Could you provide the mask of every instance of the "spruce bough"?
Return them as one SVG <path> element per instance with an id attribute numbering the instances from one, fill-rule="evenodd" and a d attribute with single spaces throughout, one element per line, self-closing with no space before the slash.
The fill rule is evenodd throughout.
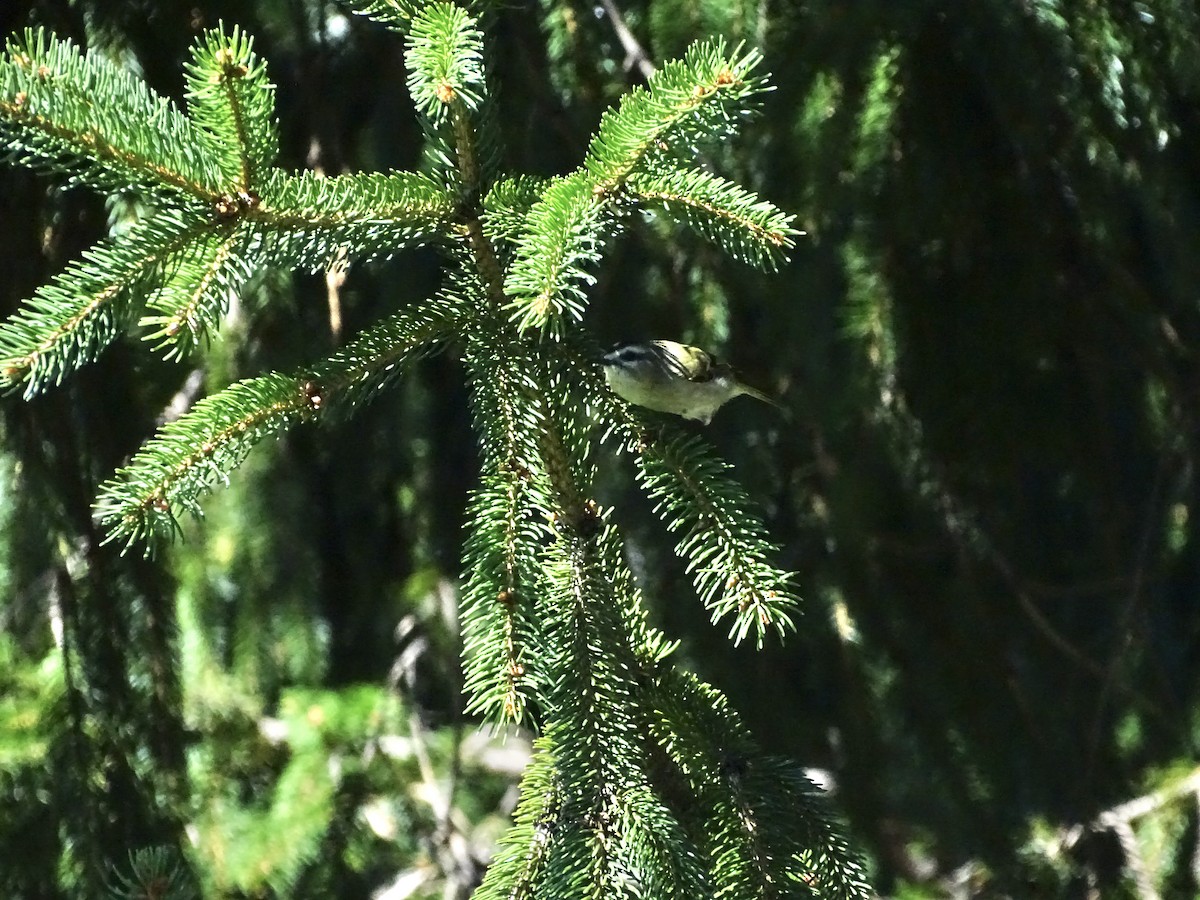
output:
<path id="1" fill-rule="evenodd" d="M 0 381 L 30 397 L 58 383 L 135 326 L 167 357 L 184 358 L 221 326 L 229 298 L 266 268 L 321 271 L 428 243 L 446 258 L 443 288 L 365 329 L 345 347 L 299 371 L 250 377 L 204 399 L 158 433 L 99 491 L 95 513 L 112 540 L 149 549 L 177 532 L 177 516 L 230 474 L 257 442 L 300 423 L 350 415 L 425 355 L 455 343 L 465 362 L 482 459 L 481 484 L 470 503 L 463 599 L 464 668 L 470 709 L 497 725 L 539 722 L 538 753 L 524 777 L 516 819 L 476 895 L 480 897 L 867 897 L 865 878 L 815 790 L 794 763 L 762 756 L 721 694 L 669 663 L 673 645 L 649 624 L 608 511 L 592 499 L 594 443 L 603 440 L 628 455 L 693 575 L 699 598 L 737 641 L 790 630 L 798 603 L 789 574 L 772 565 L 765 528 L 725 466 L 702 440 L 649 423 L 607 391 L 583 320 L 592 273 L 624 215 L 648 207 L 753 264 L 772 266 L 793 243 L 790 216 L 696 164 L 700 146 L 729 136 L 767 83 L 756 73 L 759 56 L 715 41 L 698 44 L 603 116 L 579 169 L 549 181 L 501 173 L 484 38 L 473 12 L 451 3 L 379 2 L 360 11 L 406 34 L 408 86 L 429 135 L 428 170 L 321 177 L 279 170 L 273 87 L 246 34 L 213 30 L 193 47 L 184 112 L 114 65 L 39 31 L 11 41 L 0 64 L 0 140 L 10 158 L 101 192 L 136 195 L 146 210 L 131 227 L 103 241 L 40 289 L 0 331 Z"/>

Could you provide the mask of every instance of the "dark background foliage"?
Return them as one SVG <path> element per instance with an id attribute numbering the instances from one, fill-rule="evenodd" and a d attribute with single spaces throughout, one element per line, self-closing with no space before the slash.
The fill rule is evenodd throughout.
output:
<path id="1" fill-rule="evenodd" d="M 605 106 L 694 39 L 716 34 L 762 46 L 775 88 L 740 140 L 707 162 L 798 215 L 808 233 L 780 274 L 758 274 L 649 219 L 632 219 L 595 285 L 587 324 L 604 341 L 672 336 L 714 348 L 794 411 L 790 421 L 738 400 L 707 431 L 760 503 L 808 602 L 798 633 L 781 647 L 735 649 L 706 619 L 677 560 L 616 461 L 606 468 L 606 501 L 616 504 L 659 625 L 682 640 L 686 664 L 726 691 L 765 745 L 827 772 L 883 892 L 928 889 L 1050 897 L 1157 887 L 1164 897 L 1196 893 L 1194 767 L 1200 638 L 1196 528 L 1200 325 L 1200 16 L 1188 2 L 933 0 L 792 3 L 548 0 L 499 7 L 492 31 L 508 168 L 548 177 L 575 164 Z M 353 271 L 341 285 L 316 277 L 262 279 L 234 306 L 235 326 L 191 365 L 169 367 L 131 339 L 45 397 L 4 399 L 0 529 L 3 718 L 0 722 L 0 883 L 6 896 L 48 896 L 56 872 L 102 870 L 143 845 L 184 846 L 183 828 L 213 796 L 253 798 L 285 772 L 289 754 L 253 735 L 258 717 L 286 720 L 297 691 L 328 692 L 305 708 L 353 709 L 353 685 L 389 686 L 430 743 L 463 740 L 452 601 L 475 448 L 455 354 L 429 359 L 413 378 L 342 426 L 297 432 L 255 456 L 166 559 L 119 558 L 91 523 L 95 487 L 135 450 L 167 408 L 242 376 L 316 359 L 398 302 L 433 290 L 437 259 L 411 254 Z M 36 24 L 121 56 L 161 93 L 181 100 L 181 65 L 197 32 L 222 20 L 252 33 L 277 85 L 284 166 L 339 172 L 420 165 L 422 140 L 405 88 L 401 38 L 318 0 L 225 3 L 9 1 L 0 10 L 0 32 Z M 0 170 L 0 304 L 6 313 L 105 231 L 112 205 L 11 166 Z M 363 837 L 359 806 L 390 783 L 368 765 L 338 787 L 302 860 L 269 882 L 292 896 L 360 895 L 426 851 L 467 886 L 476 873 L 443 853 Z M 86 667 L 56 693 L 36 673 L 59 641 L 74 641 Z M 483 771 L 461 783 L 471 817 L 501 807 L 502 777 Z M 1119 804 L 1157 789 L 1166 800 L 1140 819 Z M 361 749 L 364 731 L 346 723 L 329 743 Z M 392 811 L 419 834 L 420 804 Z M 221 785 L 197 790 L 199 772 Z"/>

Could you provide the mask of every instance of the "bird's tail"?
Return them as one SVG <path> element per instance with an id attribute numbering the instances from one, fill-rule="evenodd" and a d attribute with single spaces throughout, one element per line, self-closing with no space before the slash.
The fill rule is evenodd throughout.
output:
<path id="1" fill-rule="evenodd" d="M 790 418 L 790 410 L 777 400 L 757 389 L 744 384 L 739 384 L 739 392 L 752 397 L 768 404 L 776 408 L 786 417 Z"/>

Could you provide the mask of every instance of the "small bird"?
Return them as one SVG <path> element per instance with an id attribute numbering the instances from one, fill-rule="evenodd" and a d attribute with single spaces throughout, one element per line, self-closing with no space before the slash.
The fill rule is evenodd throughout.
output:
<path id="1" fill-rule="evenodd" d="M 671 341 L 656 341 L 619 345 L 603 357 L 605 377 L 610 388 L 623 399 L 633 404 L 708 424 L 719 407 L 740 394 L 748 395 L 784 410 L 782 406 L 762 392 L 739 381 L 730 368 L 699 348 Z"/>

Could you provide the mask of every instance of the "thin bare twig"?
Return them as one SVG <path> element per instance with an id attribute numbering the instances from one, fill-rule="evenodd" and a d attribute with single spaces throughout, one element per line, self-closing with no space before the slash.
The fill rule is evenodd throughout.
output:
<path id="1" fill-rule="evenodd" d="M 200 396 L 204 386 L 204 371 L 200 367 L 191 371 L 180 388 L 159 414 L 156 420 L 156 425 L 160 426 L 179 419 L 190 409 Z"/>
<path id="2" fill-rule="evenodd" d="M 613 0 L 600 0 L 601 6 L 612 23 L 614 32 L 626 53 L 624 67 L 627 72 L 635 67 L 647 83 L 657 70 L 649 56 L 628 26 L 623 15 Z"/>
<path id="3" fill-rule="evenodd" d="M 1166 452 L 1160 458 L 1146 504 L 1145 518 L 1136 553 L 1132 582 L 1128 596 L 1117 620 L 1115 642 L 1103 678 L 1090 733 L 1085 766 L 1086 784 L 1090 784 L 1094 776 L 1105 710 L 1114 687 L 1120 686 L 1119 676 L 1125 653 L 1133 642 L 1132 623 L 1141 598 L 1144 575 L 1150 553 L 1152 538 L 1159 519 L 1157 513 L 1163 504 L 1168 464 L 1168 458 Z"/>
<path id="4" fill-rule="evenodd" d="M 1126 801 L 1101 812 L 1089 822 L 1076 824 L 1060 831 L 1057 846 L 1060 851 L 1069 851 L 1090 834 L 1109 832 L 1115 835 L 1126 858 L 1125 866 L 1134 882 L 1140 900 L 1158 900 L 1159 896 L 1143 858 L 1133 830 L 1135 822 L 1189 796 L 1200 801 L 1200 768 L 1196 768 L 1186 776 L 1150 793 Z"/>

